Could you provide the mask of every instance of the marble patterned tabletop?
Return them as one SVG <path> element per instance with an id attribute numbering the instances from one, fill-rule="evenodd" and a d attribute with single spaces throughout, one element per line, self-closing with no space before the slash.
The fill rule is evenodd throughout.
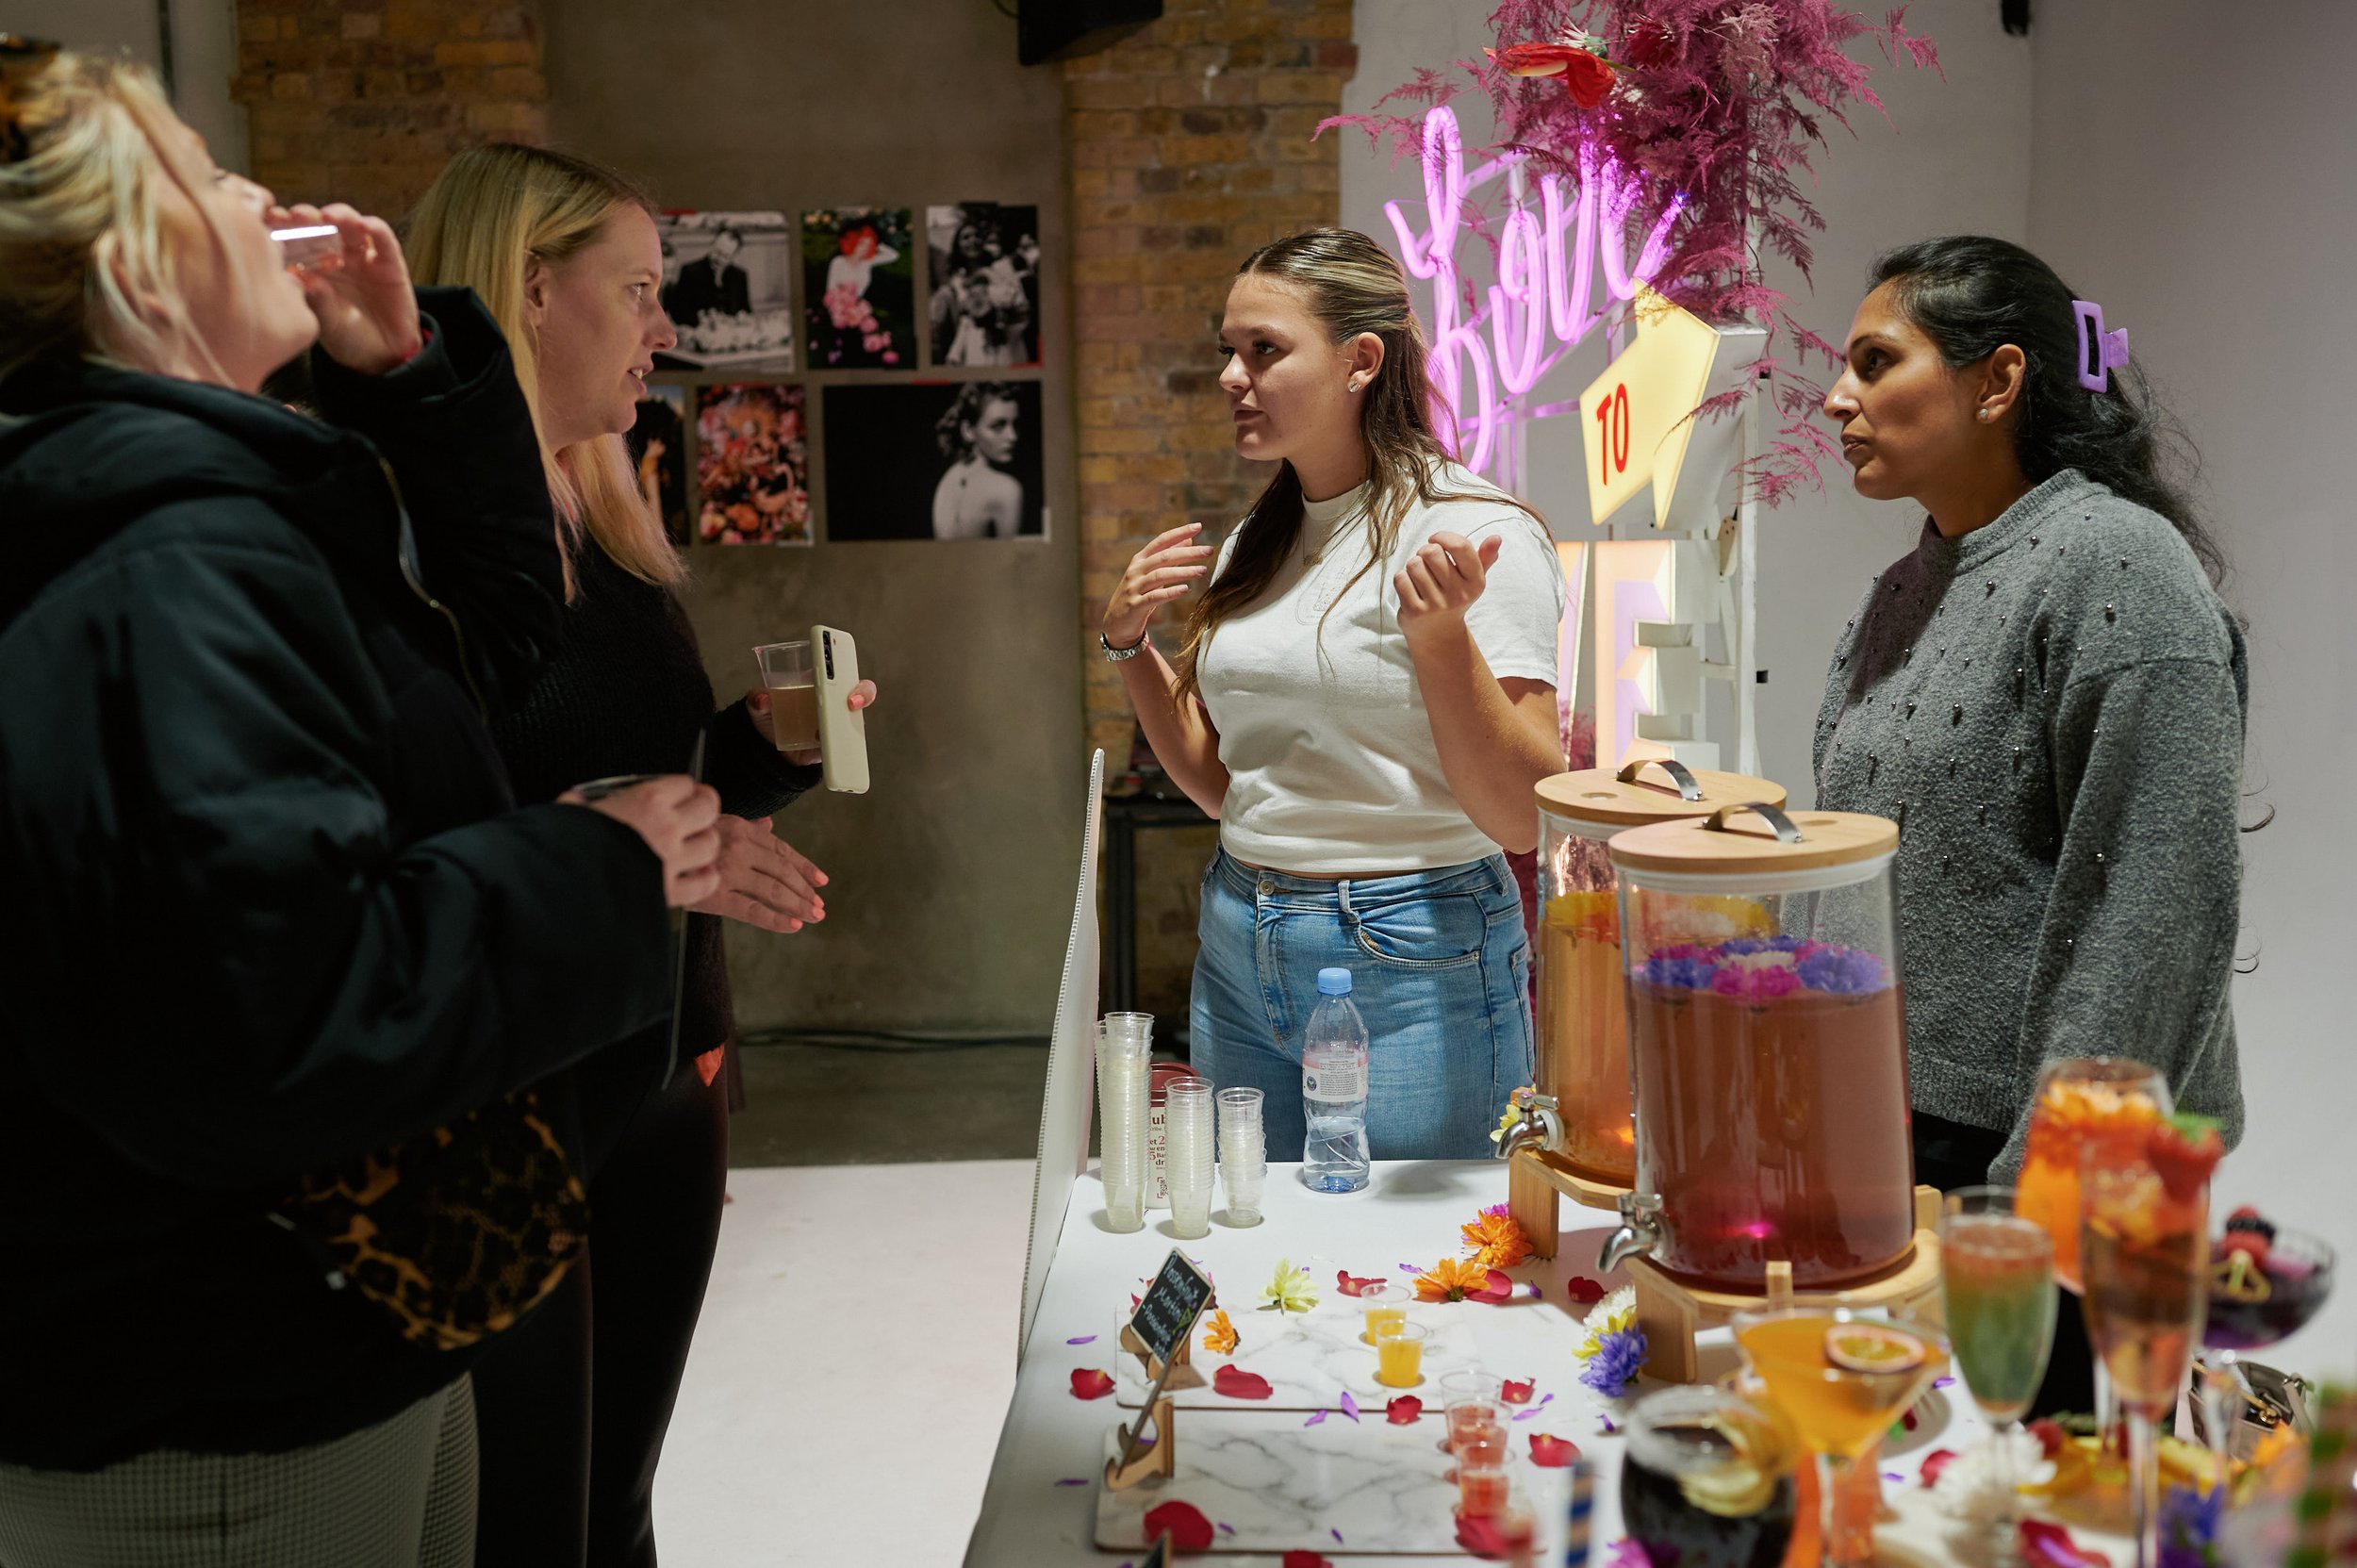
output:
<path id="1" fill-rule="evenodd" d="M 1475 1366 L 1478 1360 L 1461 1305 L 1410 1303 L 1406 1316 L 1427 1329 L 1419 1383 L 1393 1389 L 1376 1381 L 1376 1351 L 1365 1340 L 1361 1303 L 1333 1289 L 1333 1270 L 1328 1270 L 1316 1305 L 1305 1313 L 1249 1308 L 1240 1299 L 1228 1312 L 1239 1339 L 1233 1353 L 1223 1355 L 1206 1349 L 1199 1328 L 1192 1353 L 1193 1364 L 1208 1380 L 1223 1363 L 1266 1379 L 1272 1390 L 1268 1399 L 1250 1403 L 1268 1411 L 1307 1411 L 1339 1409 L 1346 1393 L 1357 1406 L 1378 1411 L 1398 1395 L 1415 1395 L 1439 1411 L 1439 1380 L 1447 1373 Z M 1133 1356 L 1121 1356 L 1115 1365 L 1117 1399 L 1127 1410 L 1140 1407 L 1149 1387 L 1143 1364 Z M 1234 1411 L 1246 1406 L 1207 1385 L 1173 1395 L 1179 1410 Z M 1123 1310 L 1106 1338 L 1116 1341 Z"/>

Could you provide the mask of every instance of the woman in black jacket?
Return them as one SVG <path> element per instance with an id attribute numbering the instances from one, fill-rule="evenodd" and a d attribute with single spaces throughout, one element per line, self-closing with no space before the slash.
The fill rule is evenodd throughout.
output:
<path id="1" fill-rule="evenodd" d="M 772 834 L 769 817 L 819 780 L 816 754 L 781 753 L 770 734 L 764 693 L 718 710 L 694 635 L 669 586 L 685 575 L 624 446 L 656 355 L 677 342 L 659 299 L 662 257 L 651 203 L 618 176 L 578 158 L 527 145 L 493 144 L 458 155 L 424 196 L 405 233 L 420 278 L 474 289 L 503 331 L 535 408 L 547 483 L 568 547 L 569 600 L 548 665 L 492 728 L 519 789 L 557 787 L 564 779 L 684 767 L 701 742 L 705 774 L 722 797 L 721 888 L 688 916 L 685 981 L 677 1023 L 596 1055 L 550 1089 L 576 1104 L 593 1160 L 589 1254 L 533 1322 L 485 1362 L 476 1380 L 485 1469 L 478 1550 L 483 1561 L 525 1568 L 652 1564 L 652 1485 L 717 1245 L 727 1164 L 726 1114 L 740 1101 L 720 916 L 783 933 L 824 917 L 823 875 Z M 864 682 L 849 701 L 864 708 L 875 690 Z"/>
<path id="2" fill-rule="evenodd" d="M 527 410 L 495 327 L 462 291 L 413 300 L 398 246 L 383 223 L 330 207 L 345 256 L 337 274 L 290 279 L 268 236 L 272 198 L 217 169 L 141 70 L 0 40 L 0 512 L 11 560 L 0 597 L 0 1561 L 413 1565 L 469 1561 L 475 1479 L 466 1351 L 405 1338 L 378 1262 L 332 1275 L 290 1196 L 314 1173 L 453 1122 L 667 1012 L 672 984 L 667 908 L 700 901 L 717 884 L 712 792 L 669 778 L 595 802 L 515 806 L 480 716 L 554 640 L 561 583 Z M 317 341 L 321 422 L 253 396 L 265 374 Z"/>

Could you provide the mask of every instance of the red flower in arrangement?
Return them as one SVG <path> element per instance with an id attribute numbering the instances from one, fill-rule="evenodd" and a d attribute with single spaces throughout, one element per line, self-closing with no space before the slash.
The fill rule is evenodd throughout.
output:
<path id="1" fill-rule="evenodd" d="M 1485 49 L 1484 53 L 1509 74 L 1525 77 L 1561 75 L 1571 97 L 1583 109 L 1594 109 L 1610 91 L 1615 79 L 1615 66 L 1599 53 L 1601 41 L 1580 34 L 1574 41 L 1556 43 L 1529 43 L 1513 45 L 1502 50 Z"/>
<path id="2" fill-rule="evenodd" d="M 1959 1455 L 1954 1451 L 1943 1448 L 1934 1450 L 1925 1456 L 1921 1462 L 1920 1476 L 1920 1484 L 1927 1488 L 1935 1486 L 1940 1475 Z"/>
<path id="3" fill-rule="evenodd" d="M 1421 1399 L 1412 1395 L 1402 1395 L 1391 1399 L 1386 1405 L 1386 1416 L 1390 1424 L 1402 1426 L 1415 1423 L 1419 1419 L 1423 1407 Z"/>
<path id="4" fill-rule="evenodd" d="M 1143 1523 L 1148 1543 L 1168 1532 L 1177 1552 L 1198 1553 L 1209 1549 L 1214 1537 L 1213 1526 L 1200 1510 L 1182 1501 L 1170 1501 L 1146 1511 Z"/>
<path id="5" fill-rule="evenodd" d="M 1533 1433 L 1530 1440 L 1532 1463 L 1541 1467 L 1563 1468 L 1571 1466 L 1580 1456 L 1581 1452 L 1577 1445 L 1570 1441 L 1547 1434 Z"/>
<path id="6" fill-rule="evenodd" d="M 1071 1375 L 1071 1391 L 1075 1397 L 1086 1400 L 1102 1398 L 1112 1394 L 1115 1386 L 1113 1378 L 1103 1370 L 1093 1368 L 1075 1369 Z"/>
<path id="7" fill-rule="evenodd" d="M 1340 1294 L 1355 1297 L 1362 1296 L 1369 1290 L 1386 1282 L 1382 1277 L 1359 1277 L 1351 1275 L 1347 1270 L 1339 1270 L 1337 1278 L 1337 1288 Z"/>
<path id="8" fill-rule="evenodd" d="M 1505 1403 L 1518 1405 L 1528 1403 L 1533 1395 L 1535 1380 L 1508 1380 L 1503 1381 L 1500 1397 Z"/>
<path id="9" fill-rule="evenodd" d="M 1591 1305 L 1603 1299 L 1607 1292 L 1599 1282 L 1583 1277 L 1574 1277 L 1568 1280 L 1566 1288 L 1569 1298 L 1576 1305 Z"/>
<path id="10" fill-rule="evenodd" d="M 1258 1400 L 1270 1398 L 1274 1390 L 1267 1379 L 1260 1376 L 1241 1371 L 1230 1362 L 1218 1367 L 1211 1383 L 1215 1393 L 1228 1398 Z"/>

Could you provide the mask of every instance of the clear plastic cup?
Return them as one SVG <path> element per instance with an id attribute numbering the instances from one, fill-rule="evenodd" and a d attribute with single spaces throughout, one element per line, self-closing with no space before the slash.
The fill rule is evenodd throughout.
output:
<path id="1" fill-rule="evenodd" d="M 1248 1088 L 1228 1088 L 1217 1092 L 1219 1177 L 1226 1195 L 1225 1219 L 1228 1225 L 1243 1228 L 1261 1224 L 1266 1173 L 1265 1142 L 1262 1115 L 1263 1092 Z"/>
<path id="2" fill-rule="evenodd" d="M 1174 1238 L 1185 1240 L 1198 1239 L 1209 1234 L 1214 1171 L 1214 1127 L 1211 1081 L 1192 1076 L 1172 1081 L 1165 1090 L 1165 1155 Z"/>
<path id="3" fill-rule="evenodd" d="M 1116 1015 L 1100 1023 L 1097 1058 L 1100 1162 L 1108 1227 L 1116 1231 L 1134 1231 L 1143 1228 L 1146 1158 L 1147 1081 L 1150 1069 L 1150 1015 L 1145 1031 L 1116 1020 L 1126 1015 Z"/>

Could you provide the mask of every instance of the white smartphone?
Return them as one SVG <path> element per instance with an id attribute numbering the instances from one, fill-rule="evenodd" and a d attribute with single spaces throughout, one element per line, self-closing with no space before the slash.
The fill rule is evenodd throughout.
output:
<path id="1" fill-rule="evenodd" d="M 848 633 L 816 624 L 810 634 L 816 658 L 819 739 L 826 789 L 838 792 L 864 793 L 869 789 L 869 767 L 865 744 L 864 713 L 849 709 L 847 698 L 860 680 L 855 641 Z"/>

